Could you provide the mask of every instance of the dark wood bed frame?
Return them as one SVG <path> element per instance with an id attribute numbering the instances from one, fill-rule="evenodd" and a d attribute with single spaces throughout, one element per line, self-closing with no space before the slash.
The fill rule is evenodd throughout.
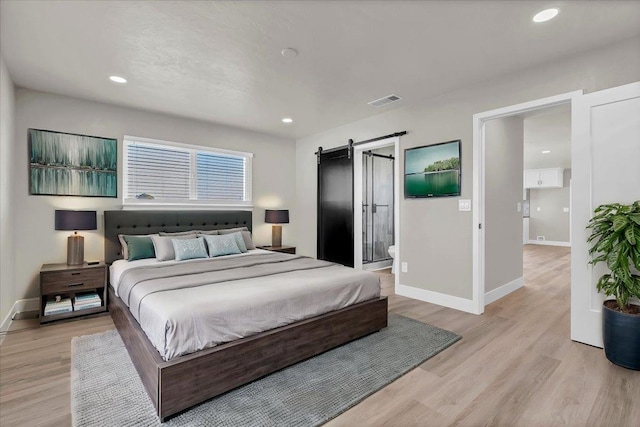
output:
<path id="1" fill-rule="evenodd" d="M 109 311 L 145 387 L 162 421 L 204 401 L 291 365 L 346 343 L 380 330 L 387 326 L 387 297 L 381 297 L 225 344 L 166 361 L 162 359 L 124 303 L 109 289 Z M 105 259 L 108 264 L 121 257 L 117 234 L 149 234 L 161 231 L 211 230 L 245 226 L 251 231 L 251 211 L 105 211 Z"/>

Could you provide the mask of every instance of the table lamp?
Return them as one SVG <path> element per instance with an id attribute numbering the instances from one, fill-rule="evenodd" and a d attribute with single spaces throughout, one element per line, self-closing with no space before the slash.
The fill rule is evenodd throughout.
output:
<path id="1" fill-rule="evenodd" d="M 272 247 L 278 247 L 282 246 L 282 226 L 279 224 L 289 223 L 289 210 L 265 210 L 265 223 L 276 224 L 272 226 Z"/>
<path id="2" fill-rule="evenodd" d="M 97 230 L 96 211 L 55 210 L 55 230 L 67 230 L 74 231 L 74 234 L 68 237 L 67 248 L 67 265 L 80 265 L 84 264 L 84 237 L 77 233 L 78 230 Z"/>

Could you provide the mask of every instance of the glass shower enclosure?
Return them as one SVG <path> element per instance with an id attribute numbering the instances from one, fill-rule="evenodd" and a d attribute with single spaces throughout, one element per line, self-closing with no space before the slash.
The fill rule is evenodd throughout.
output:
<path id="1" fill-rule="evenodd" d="M 363 241 L 363 264 L 391 260 L 388 250 L 390 246 L 394 244 L 394 159 L 393 155 L 380 154 L 373 151 L 365 151 L 363 155 L 363 204 L 362 209 Z"/>

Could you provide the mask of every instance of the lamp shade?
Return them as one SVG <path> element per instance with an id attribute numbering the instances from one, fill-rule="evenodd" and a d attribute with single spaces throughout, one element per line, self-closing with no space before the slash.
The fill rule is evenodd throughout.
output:
<path id="1" fill-rule="evenodd" d="M 265 223 L 280 224 L 289 223 L 289 210 L 265 210 Z"/>
<path id="2" fill-rule="evenodd" d="M 83 211 L 61 210 L 55 210 L 55 230 L 96 230 L 97 228 L 96 211 Z"/>

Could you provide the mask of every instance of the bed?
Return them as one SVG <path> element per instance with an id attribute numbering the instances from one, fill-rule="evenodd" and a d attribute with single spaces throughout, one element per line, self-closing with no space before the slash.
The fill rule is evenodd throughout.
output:
<path id="1" fill-rule="evenodd" d="M 386 327 L 387 323 L 387 299 L 374 291 L 369 283 L 359 282 L 358 272 L 305 257 L 255 250 L 241 256 L 219 257 L 221 259 L 157 263 L 151 261 L 126 264 L 122 257 L 118 234 L 152 234 L 160 231 L 177 232 L 198 229 L 203 231 L 245 227 L 251 230 L 251 211 L 105 211 L 105 260 L 112 265 L 109 290 L 109 311 L 161 421 L 199 403 L 288 366 Z M 191 326 L 192 317 L 207 325 L 207 306 L 223 307 L 210 320 L 226 326 L 220 330 Z M 280 317 L 267 320 L 263 317 L 269 312 L 277 313 Z M 206 277 L 206 286 L 199 286 L 202 277 Z M 189 305 L 188 313 L 177 308 Z M 286 302 L 280 296 L 288 292 Z M 180 299 L 184 304 L 171 304 Z"/>

